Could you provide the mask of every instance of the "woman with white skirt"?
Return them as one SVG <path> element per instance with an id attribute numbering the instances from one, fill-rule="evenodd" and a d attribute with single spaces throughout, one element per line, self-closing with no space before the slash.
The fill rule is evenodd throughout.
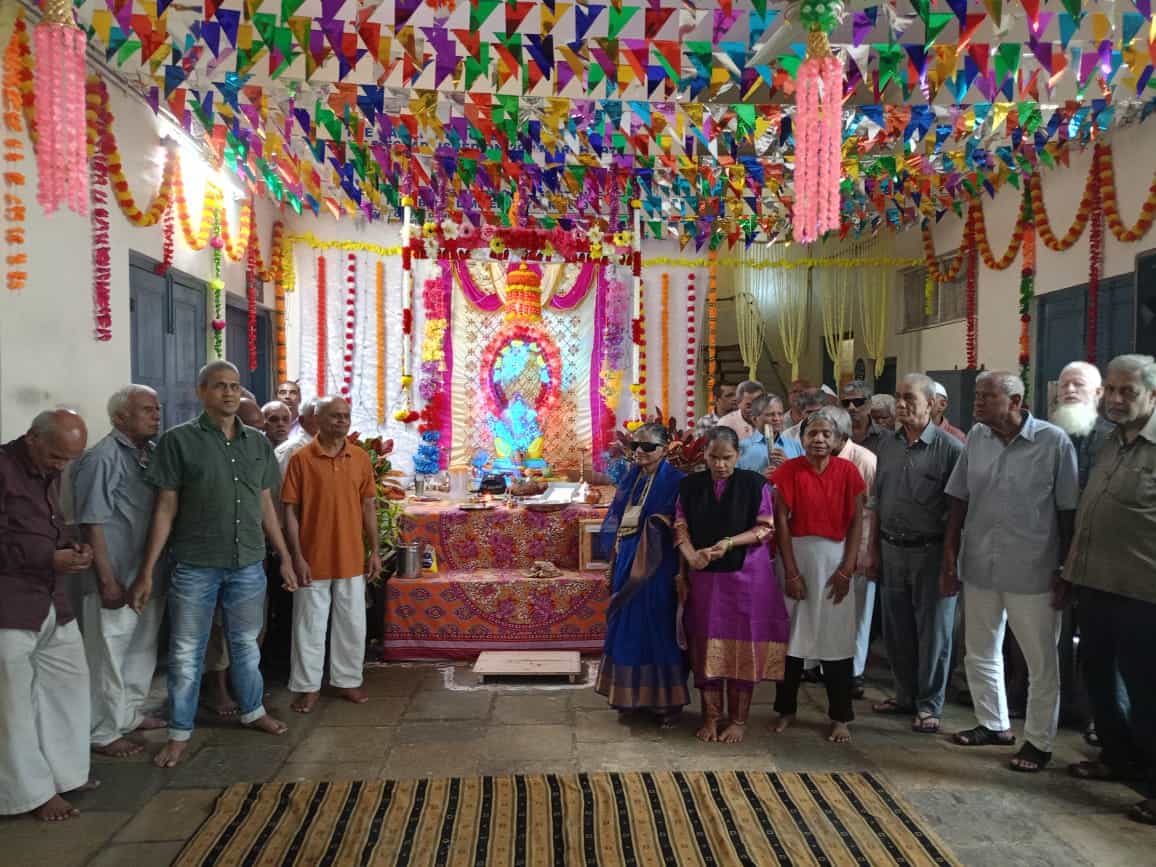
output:
<path id="1" fill-rule="evenodd" d="M 798 690 L 806 658 L 822 661 L 829 704 L 829 741 L 842 744 L 851 740 L 847 723 L 853 720 L 852 683 L 857 621 L 854 600 L 848 596 L 860 545 L 866 484 L 852 462 L 834 456 L 838 423 L 830 409 L 821 409 L 803 422 L 801 435 L 805 454 L 782 465 L 771 477 L 775 490 L 775 522 L 780 561 L 791 624 L 785 674 L 776 694 L 774 731 L 783 732 L 796 716 Z"/>

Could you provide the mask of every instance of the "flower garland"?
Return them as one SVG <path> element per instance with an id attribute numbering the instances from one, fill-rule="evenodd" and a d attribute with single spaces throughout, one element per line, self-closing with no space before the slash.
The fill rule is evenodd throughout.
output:
<path id="1" fill-rule="evenodd" d="M 505 400 L 492 373 L 495 365 L 506 352 L 520 352 L 522 343 L 541 354 L 546 375 L 542 379 L 542 386 L 533 408 L 541 419 L 556 405 L 560 397 L 562 378 L 562 362 L 560 352 L 541 323 L 531 324 L 518 322 L 508 324 L 499 329 L 482 353 L 479 368 L 486 373 L 482 389 L 487 408 L 495 417 L 500 417 L 505 406 Z"/>
<path id="2" fill-rule="evenodd" d="M 694 423 L 696 418 L 695 390 L 696 356 L 696 274 L 692 270 L 687 276 L 687 338 L 686 361 L 686 422 L 688 427 Z"/>
<path id="3" fill-rule="evenodd" d="M 413 320 L 412 302 L 413 284 L 412 263 L 414 251 L 410 244 L 413 197 L 407 194 L 401 198 L 404 216 L 402 230 L 402 328 L 403 336 L 400 365 L 401 369 L 402 406 L 394 413 L 395 420 L 407 425 L 419 419 L 421 415 L 411 407 L 411 393 L 413 378 L 410 366 L 410 354 L 412 350 Z"/>
<path id="4" fill-rule="evenodd" d="M 273 320 L 276 363 L 278 382 L 288 380 L 287 371 L 286 307 L 284 257 L 282 250 L 284 242 L 284 223 L 279 220 L 274 222 L 271 243 L 270 276 L 274 286 L 274 311 Z"/>
<path id="5" fill-rule="evenodd" d="M 246 272 L 245 277 L 247 308 L 247 354 L 249 371 L 255 371 L 258 366 L 257 323 L 257 294 L 259 278 L 254 252 L 251 247 L 246 258 Z"/>
<path id="6" fill-rule="evenodd" d="M 713 396 L 716 379 L 717 331 L 718 308 L 717 273 L 717 254 L 712 250 L 709 261 L 707 307 L 707 394 Z"/>
<path id="7" fill-rule="evenodd" d="M 327 395 L 327 333 L 328 329 L 327 298 L 327 264 L 324 255 L 318 255 L 316 262 L 316 273 L 317 307 L 316 320 L 317 324 L 316 369 L 316 395 L 321 396 Z"/>
<path id="8" fill-rule="evenodd" d="M 613 418 L 617 412 L 621 394 L 624 368 L 626 364 L 625 353 L 627 334 L 625 326 L 629 318 L 629 299 L 625 291 L 625 286 L 615 272 L 606 278 L 605 290 L 606 294 L 605 330 L 603 337 L 603 358 L 600 370 L 599 393 L 609 418 Z M 616 422 L 609 425 L 611 430 L 616 426 Z"/>
<path id="9" fill-rule="evenodd" d="M 81 216 L 87 216 L 89 205 L 89 177 L 84 119 L 86 112 L 85 76 L 87 35 L 74 22 L 72 0 L 47 0 L 42 7 L 44 17 L 34 30 L 35 54 L 35 105 L 39 122 L 39 139 L 36 144 L 38 183 L 37 199 L 45 215 L 51 215 L 62 206 Z"/>
<path id="10" fill-rule="evenodd" d="M 663 350 L 661 354 L 661 389 L 662 411 L 669 417 L 673 416 L 673 407 L 671 401 L 671 393 L 670 354 L 669 349 L 671 341 L 669 304 L 670 300 L 670 276 L 668 272 L 663 272 L 661 279 L 661 314 L 660 325 L 663 343 Z"/>
<path id="11" fill-rule="evenodd" d="M 210 242 L 212 250 L 212 278 L 209 284 L 212 293 L 213 313 L 214 317 L 211 324 L 214 331 L 213 340 L 215 358 L 220 359 L 224 358 L 223 334 L 226 324 L 223 305 L 224 291 L 224 282 L 222 278 L 222 256 L 223 240 L 220 235 L 220 220 L 219 216 L 214 219 L 213 226 L 213 232 Z"/>
<path id="12" fill-rule="evenodd" d="M 640 297 L 638 315 L 632 322 L 632 341 L 638 348 L 638 370 L 637 381 L 630 386 L 631 393 L 637 401 L 639 410 L 637 418 L 645 418 L 647 411 L 647 392 L 646 388 L 647 374 L 647 349 L 644 283 L 639 282 L 639 293 Z"/>
<path id="13" fill-rule="evenodd" d="M 375 268 L 375 317 L 377 344 L 376 377 L 377 419 L 379 429 L 386 425 L 386 335 L 385 320 L 386 310 L 385 267 L 384 262 L 378 259 Z"/>
<path id="14" fill-rule="evenodd" d="M 1141 207 L 1141 212 L 1134 226 L 1130 227 L 1125 225 L 1119 211 L 1112 150 L 1109 146 L 1097 142 L 1095 156 L 1097 182 L 1100 192 L 1103 212 L 1110 230 L 1116 239 L 1122 243 L 1136 242 L 1145 236 L 1156 220 L 1156 177 L 1151 184 L 1148 194 Z"/>
<path id="15" fill-rule="evenodd" d="M 223 221 L 223 195 L 216 185 L 210 183 L 205 186 L 203 202 L 199 225 L 196 230 L 193 229 L 179 160 L 173 173 L 172 191 L 175 198 L 177 216 L 186 245 L 193 251 L 198 251 L 204 248 L 211 235 L 220 235 L 214 228 Z M 225 242 L 222 236 L 222 247 Z"/>
<path id="16" fill-rule="evenodd" d="M 20 36 L 25 26 L 22 17 L 15 22 L 16 29 L 6 47 L 4 57 L 2 90 L 4 135 L 3 174 L 4 184 L 3 211 L 6 228 L 4 235 L 6 248 L 5 263 L 6 268 L 5 281 L 8 291 L 19 291 L 25 288 L 27 281 L 26 225 L 27 213 L 22 193 L 27 181 L 21 170 L 24 159 L 22 100 L 20 89 Z"/>
<path id="17" fill-rule="evenodd" d="M 1090 171 L 1073 222 L 1062 238 L 1057 238 L 1053 232 L 1044 203 L 1040 176 L 1036 174 L 1029 176 L 1035 227 L 1039 237 L 1048 249 L 1057 252 L 1062 252 L 1073 247 L 1082 235 L 1088 222 L 1095 183 L 1094 172 Z"/>
<path id="18" fill-rule="evenodd" d="M 978 365 L 977 338 L 977 287 L 979 264 L 979 256 L 973 233 L 974 221 L 969 220 L 965 233 L 965 244 L 967 263 L 966 286 L 966 356 L 968 369 L 976 369 Z"/>
<path id="19" fill-rule="evenodd" d="M 350 252 L 347 256 L 346 281 L 346 297 L 344 330 L 342 396 L 348 401 L 351 397 L 354 365 L 357 289 L 357 254 Z"/>
<path id="20" fill-rule="evenodd" d="M 1019 302 L 1020 322 L 1019 353 L 1020 375 L 1026 389 L 1024 398 L 1025 402 L 1030 398 L 1031 330 L 1031 306 L 1034 296 L 1034 287 L 1036 263 L 1036 240 L 1030 183 L 1025 183 L 1023 195 L 1023 207 L 1024 229 L 1022 240 L 1022 254 Z"/>
<path id="21" fill-rule="evenodd" d="M 93 280 L 92 284 L 94 327 L 95 338 L 100 342 L 112 340 L 112 320 L 110 298 L 111 268 L 111 256 L 109 236 L 108 183 L 107 160 L 96 144 L 96 127 L 90 124 L 88 128 L 88 137 L 92 152 L 90 165 L 90 225 L 91 229 Z"/>
<path id="22" fill-rule="evenodd" d="M 254 209 L 251 202 L 246 202 L 241 205 L 238 221 L 238 238 L 232 239 L 227 220 L 222 220 L 222 234 L 225 244 L 224 250 L 229 259 L 234 262 L 240 262 L 245 256 L 251 241 L 255 243 L 256 239 Z M 216 184 L 209 184 L 212 188 L 217 189 Z"/>
<path id="23" fill-rule="evenodd" d="M 421 379 L 419 387 L 419 395 L 425 401 L 431 401 L 440 390 L 445 369 L 445 342 L 448 325 L 448 313 L 442 279 L 430 277 L 426 280 L 423 287 L 424 333 L 420 353 L 421 369 Z"/>
<path id="24" fill-rule="evenodd" d="M 1093 188 L 1089 218 L 1090 222 L 1089 237 L 1089 273 L 1087 295 L 1086 332 L 1086 360 L 1093 365 L 1097 363 L 1098 319 L 1099 293 L 1103 261 L 1103 232 L 1104 216 L 1100 185 L 1096 184 Z"/>
<path id="25" fill-rule="evenodd" d="M 969 209 L 972 225 L 973 237 L 978 246 L 980 255 L 986 267 L 992 270 L 1005 270 L 1014 262 L 1019 252 L 1026 228 L 1025 209 L 1030 201 L 1030 195 L 1024 198 L 1008 246 L 1003 255 L 997 261 L 992 251 L 987 233 L 983 207 L 975 201 Z M 1028 188 L 1031 184 L 1025 183 L 1024 188 Z"/>
<path id="26" fill-rule="evenodd" d="M 924 258 L 896 257 L 832 257 L 828 258 L 808 257 L 803 258 L 752 260 L 740 257 L 723 257 L 714 252 L 714 260 L 719 267 L 742 267 L 754 270 L 794 270 L 820 267 L 854 269 L 873 267 L 888 269 L 915 267 L 924 263 Z M 704 268 L 710 265 L 711 257 L 687 257 L 657 256 L 640 260 L 643 267 Z"/>
<path id="27" fill-rule="evenodd" d="M 952 261 L 941 264 L 935 250 L 933 237 L 929 221 L 925 221 L 922 230 L 922 238 L 924 254 L 924 261 L 931 279 L 937 284 L 947 283 L 956 279 L 968 255 L 971 220 L 971 211 L 970 207 L 965 218 L 964 231 L 961 247 Z"/>
<path id="28" fill-rule="evenodd" d="M 364 242 L 323 240 L 310 233 L 293 234 L 287 239 L 290 244 L 303 243 L 316 250 L 339 250 L 345 252 L 355 251 L 368 253 L 382 257 L 391 257 L 403 254 L 403 247 L 399 246 L 388 247 Z"/>
<path id="29" fill-rule="evenodd" d="M 156 265 L 156 273 L 163 276 L 172 268 L 175 249 L 174 226 L 174 210 L 171 204 L 164 212 L 162 220 L 162 260 Z"/>

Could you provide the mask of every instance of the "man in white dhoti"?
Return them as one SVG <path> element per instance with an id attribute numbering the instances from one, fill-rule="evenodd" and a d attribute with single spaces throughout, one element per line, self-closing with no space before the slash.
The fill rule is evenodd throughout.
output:
<path id="1" fill-rule="evenodd" d="M 90 546 L 65 543 L 59 506 L 60 473 L 67 464 L 82 454 L 88 438 L 84 421 L 74 412 L 59 410 L 38 414 L 27 434 L 0 447 L 0 816 L 31 812 L 44 821 L 64 821 L 79 813 L 61 794 L 96 787 L 89 779 L 89 678 L 80 632 L 75 622 L 68 593 L 67 576 L 83 573 L 92 563 Z"/>
<path id="2" fill-rule="evenodd" d="M 93 570 L 86 578 L 84 606 L 84 639 L 91 677 L 92 707 L 91 741 L 94 752 L 120 758 L 141 752 L 143 745 L 129 737 L 135 730 L 161 728 L 166 723 L 143 712 L 156 666 L 158 636 L 164 612 L 164 574 L 154 576 L 154 593 L 139 615 L 127 604 L 126 593 L 138 571 L 143 555 L 155 500 L 155 490 L 144 478 L 160 427 L 161 411 L 156 391 L 142 385 L 129 385 L 116 392 L 107 403 L 112 430 L 77 462 L 72 475 L 76 522 L 93 548 Z"/>

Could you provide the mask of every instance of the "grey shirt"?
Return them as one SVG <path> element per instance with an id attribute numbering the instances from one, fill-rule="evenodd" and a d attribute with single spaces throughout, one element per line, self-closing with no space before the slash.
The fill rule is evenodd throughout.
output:
<path id="1" fill-rule="evenodd" d="M 880 443 L 888 432 L 884 429 L 873 422 L 871 422 L 862 441 L 857 442 L 857 444 L 877 454 L 878 452 Z"/>
<path id="2" fill-rule="evenodd" d="M 1007 446 L 983 423 L 974 425 L 946 488 L 948 495 L 968 503 L 961 553 L 961 579 L 970 586 L 1010 593 L 1035 594 L 1048 592 L 1061 561 L 1058 512 L 1076 510 L 1079 498 L 1078 473 L 1075 450 L 1068 436 L 1056 426 L 1027 414 L 1022 428 Z"/>
<path id="3" fill-rule="evenodd" d="M 874 490 L 875 508 L 881 531 L 891 536 L 943 536 L 950 507 L 950 500 L 945 489 L 963 449 L 963 444 L 933 423 L 928 423 L 915 441 L 909 444 L 902 426 L 895 433 L 886 433 L 879 439 Z"/>
<path id="4" fill-rule="evenodd" d="M 151 443 L 140 449 L 123 433 L 115 429 L 81 457 L 72 469 L 72 487 L 76 524 L 101 525 L 113 574 L 125 589 L 132 584 L 143 559 L 157 491 L 144 478 L 154 447 Z M 167 569 L 158 563 L 154 576 L 154 593 L 163 592 Z M 84 589 L 86 593 L 96 592 L 98 584 L 95 568 L 85 576 Z"/>

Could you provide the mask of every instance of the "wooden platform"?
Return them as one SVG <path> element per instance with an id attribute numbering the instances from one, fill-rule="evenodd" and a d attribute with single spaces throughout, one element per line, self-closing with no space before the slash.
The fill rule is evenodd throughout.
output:
<path id="1" fill-rule="evenodd" d="M 578 651 L 484 651 L 478 655 L 473 670 L 484 684 L 487 677 L 506 676 L 525 676 L 529 677 L 552 676 L 566 676 L 571 683 L 575 683 L 581 675 L 581 659 Z"/>

